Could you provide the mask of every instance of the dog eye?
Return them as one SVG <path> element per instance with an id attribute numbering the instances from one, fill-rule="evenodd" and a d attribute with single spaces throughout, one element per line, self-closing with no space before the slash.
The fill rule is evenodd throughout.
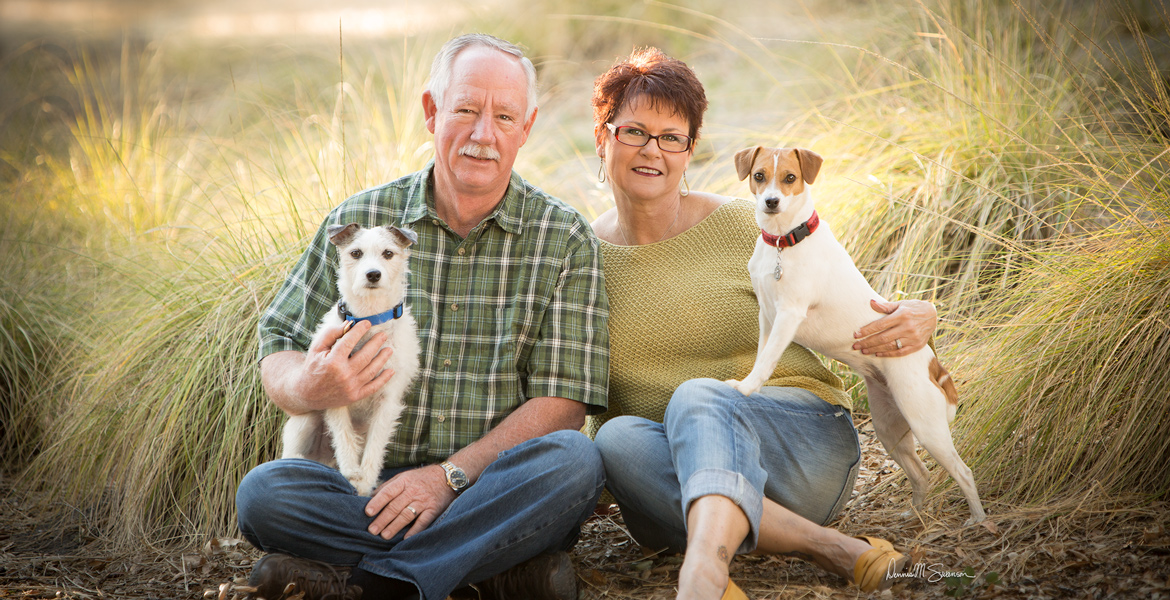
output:
<path id="1" fill-rule="evenodd" d="M 359 259 L 361 258 L 363 254 L 361 250 L 353 250 L 350 252 L 350 256 L 354 259 Z"/>
<path id="2" fill-rule="evenodd" d="M 795 175 L 790 173 L 786 176 L 785 181 L 785 182 L 790 184 L 796 181 L 796 177 Z"/>
<path id="3" fill-rule="evenodd" d="M 388 260 L 392 258 L 395 254 L 390 250 L 384 250 L 383 254 L 383 258 Z"/>
<path id="4" fill-rule="evenodd" d="M 753 175 L 754 180 L 758 182 L 762 182 L 765 181 L 765 177 L 764 173 L 760 172 L 758 172 Z"/>

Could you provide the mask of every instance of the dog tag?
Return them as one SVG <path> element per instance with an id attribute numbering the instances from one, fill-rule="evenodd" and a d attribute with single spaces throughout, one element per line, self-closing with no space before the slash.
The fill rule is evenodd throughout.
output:
<path id="1" fill-rule="evenodd" d="M 783 270 L 781 265 L 778 261 L 774 273 L 774 277 L 777 281 L 781 279 L 783 275 Z"/>

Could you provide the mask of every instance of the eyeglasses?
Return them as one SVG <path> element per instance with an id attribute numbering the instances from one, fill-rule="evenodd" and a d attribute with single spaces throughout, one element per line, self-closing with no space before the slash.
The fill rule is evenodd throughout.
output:
<path id="1" fill-rule="evenodd" d="M 618 141 L 628 146 L 639 147 L 645 146 L 653 139 L 657 140 L 658 146 L 662 151 L 676 153 L 685 152 L 691 148 L 692 138 L 681 134 L 667 133 L 656 135 L 651 135 L 640 128 L 629 126 L 616 126 L 611 123 L 605 123 Z"/>

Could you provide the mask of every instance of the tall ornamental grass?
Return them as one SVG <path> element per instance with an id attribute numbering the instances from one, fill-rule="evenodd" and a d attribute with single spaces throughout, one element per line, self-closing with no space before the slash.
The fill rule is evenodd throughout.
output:
<path id="1" fill-rule="evenodd" d="M 1099 490 L 1120 490 L 1137 481 L 1147 495 L 1165 494 L 1165 386 L 1166 268 L 1165 115 L 1170 115 L 1155 58 L 1136 27 L 1091 7 L 941 0 L 891 5 L 860 41 L 829 31 L 823 40 L 754 39 L 722 17 L 651 1 L 653 12 L 680 15 L 645 27 L 689 40 L 687 50 L 716 102 L 748 79 L 761 104 L 714 114 L 690 175 L 691 187 L 744 195 L 745 184 L 735 181 L 729 156 L 744 145 L 780 143 L 812 147 L 832 161 L 817 192 L 824 212 L 879 292 L 936 300 L 944 317 L 942 352 L 963 384 L 956 437 L 985 494 L 1025 503 L 1083 492 L 1086 478 Z M 256 319 L 326 211 L 353 192 L 422 167 L 433 153 L 418 97 L 441 39 L 411 38 L 353 52 L 335 47 L 322 55 L 285 57 L 255 70 L 233 61 L 219 87 L 200 87 L 175 75 L 185 59 L 169 47 L 125 48 L 112 66 L 82 52 L 59 60 L 73 97 L 69 110 L 54 109 L 70 134 L 67 153 L 44 152 L 44 184 L 24 183 L 54 225 L 52 252 L 36 252 L 38 238 L 10 225 L 0 243 L 4 265 L 20 275 L 0 289 L 0 344 L 16 358 L 0 366 L 18 393 L 0 398 L 0 409 L 17 416 L 1 443 L 25 452 L 25 479 L 65 505 L 94 511 L 114 543 L 178 540 L 233 531 L 235 486 L 249 468 L 276 455 L 281 416 L 262 395 L 256 364 Z M 567 197 L 589 215 L 609 207 L 596 177 L 586 92 L 558 59 L 564 51 L 595 76 L 593 48 L 563 49 L 565 27 L 582 37 L 637 26 L 633 12 L 576 17 L 563 10 L 543 40 L 528 29 L 537 63 L 555 75 L 517 169 L 536 184 Z M 605 64 L 630 48 L 605 50 Z"/>
<path id="2" fill-rule="evenodd" d="M 1170 276 L 1167 260 L 1170 206 L 1167 114 L 1170 110 L 1156 45 L 1148 41 L 1170 29 L 1163 13 L 1150 22 L 1126 8 L 1014 2 L 1010 5 L 957 1 L 919 6 L 914 29 L 900 32 L 905 43 L 883 53 L 862 50 L 844 82 L 856 88 L 810 113 L 810 123 L 822 124 L 828 152 L 854 165 L 847 181 L 829 185 L 830 208 L 845 217 L 842 238 L 877 289 L 891 296 L 933 299 L 943 314 L 941 352 L 962 384 L 956 442 L 974 469 L 981 489 L 1005 502 L 1034 503 L 1095 493 L 1114 498 L 1135 494 L 1163 498 L 1170 492 L 1167 464 L 1170 452 Z M 841 56 L 859 51 L 833 48 Z"/>
<path id="3" fill-rule="evenodd" d="M 1042 253 L 1025 265 L 1018 285 L 991 301 L 977 323 L 983 335 L 972 335 L 956 350 L 963 359 L 960 368 L 968 392 L 956 438 L 985 492 L 1008 502 L 1033 503 L 1098 494 L 1114 498 L 1135 494 L 1165 499 L 1170 492 L 1170 364 L 1170 220 L 1164 217 L 1151 224 L 1134 224 Z"/>
<path id="4" fill-rule="evenodd" d="M 192 535 L 229 534 L 234 530 L 234 490 L 248 469 L 277 455 L 283 416 L 264 396 L 256 363 L 258 318 L 327 210 L 358 189 L 422 167 L 430 156 L 417 93 L 425 81 L 433 49 L 404 46 L 374 62 L 339 61 L 325 72 L 306 72 L 288 85 L 288 97 L 277 99 L 266 89 L 238 91 L 234 103 L 216 103 L 217 115 L 192 100 L 138 96 L 133 89 L 111 94 L 94 85 L 98 74 L 78 66 L 68 72 L 83 106 L 117 106 L 111 95 L 143 101 L 133 119 L 110 118 L 105 108 L 80 111 L 70 128 L 78 138 L 69 162 L 52 171 L 65 183 L 59 193 L 78 198 L 67 218 L 90 219 L 85 249 L 96 273 L 81 282 L 92 299 L 84 327 L 91 344 L 57 374 L 62 395 L 37 418 L 53 423 L 24 478 L 58 500 L 94 512 L 113 543 L 190 539 Z M 160 71 L 157 85 L 166 90 L 170 75 Z M 349 69 L 345 83 L 335 83 L 341 68 Z M 155 124 L 167 122 L 172 133 L 162 134 Z"/>
<path id="5" fill-rule="evenodd" d="M 888 36 L 867 47 L 833 44 L 822 45 L 832 57 L 820 78 L 841 91 L 816 105 L 786 134 L 787 141 L 809 144 L 830 159 L 829 178 L 818 192 L 827 216 L 839 222 L 839 236 L 877 289 L 892 296 L 930 298 L 954 315 L 968 314 L 995 292 L 1012 285 L 1023 254 L 1061 236 L 1096 230 L 1131 211 L 1135 198 L 1118 197 L 1107 190 L 1116 185 L 1109 167 L 1132 144 L 1122 139 L 1132 127 L 1124 101 L 1135 83 L 1119 79 L 1113 61 L 1131 59 L 1114 45 L 1131 35 L 1117 28 L 1111 11 L 1077 3 L 996 3 L 956 0 L 918 4 L 892 25 Z M 791 47 L 793 41 L 767 41 L 779 48 Z"/>

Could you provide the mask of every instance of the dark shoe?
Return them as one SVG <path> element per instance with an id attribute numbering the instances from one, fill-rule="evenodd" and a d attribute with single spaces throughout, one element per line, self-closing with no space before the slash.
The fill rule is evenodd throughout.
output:
<path id="1" fill-rule="evenodd" d="M 362 588 L 348 584 L 349 568 L 331 566 L 326 563 L 280 554 L 268 554 L 255 563 L 247 583 L 253 588 L 248 597 L 258 600 L 283 600 L 294 597 L 305 600 L 361 600 Z"/>
<path id="2" fill-rule="evenodd" d="M 520 564 L 479 584 L 486 600 L 577 600 L 577 577 L 571 560 L 567 552 L 541 555 Z"/>

